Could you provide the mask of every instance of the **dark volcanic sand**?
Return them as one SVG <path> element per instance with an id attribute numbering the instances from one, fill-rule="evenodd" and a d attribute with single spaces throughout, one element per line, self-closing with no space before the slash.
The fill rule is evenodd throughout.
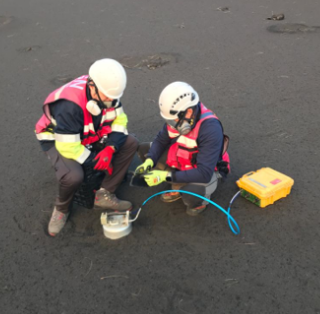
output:
<path id="1" fill-rule="evenodd" d="M 318 203 L 319 171 L 319 79 L 320 49 L 319 25 L 320 3 L 313 0 L 298 1 L 288 0 L 208 1 L 174 0 L 170 1 L 122 0 L 35 1 L 2 0 L 0 14 L 1 154 L 1 239 L 0 312 L 10 314 L 57 313 L 61 314 L 110 313 L 190 313 L 195 314 L 256 313 L 320 313 L 319 252 L 319 207 Z M 128 87 L 122 100 L 129 118 L 129 129 L 142 141 L 151 141 L 163 124 L 158 112 L 157 101 L 162 89 L 171 82 L 178 80 L 187 81 L 199 92 L 202 102 L 218 114 L 231 141 L 229 150 L 232 162 L 232 172 L 227 181 L 220 185 L 212 199 L 225 208 L 237 189 L 235 181 L 246 172 L 269 166 L 294 178 L 295 184 L 290 196 L 263 210 L 241 198 L 236 201 L 232 211 L 241 229 L 240 236 L 234 236 L 228 228 L 226 217 L 211 206 L 200 217 L 188 217 L 181 201 L 167 205 L 154 198 L 147 204 L 129 236 L 118 241 L 111 241 L 104 238 L 99 220 L 100 212 L 79 208 L 75 209 L 61 235 L 54 239 L 47 236 L 46 230 L 56 192 L 55 177 L 33 134 L 34 126 L 41 113 L 41 105 L 47 94 L 73 77 L 85 74 L 93 61 L 103 57 L 111 57 L 122 61 L 128 73 Z M 132 188 L 125 182 L 118 191 L 118 196 L 132 201 L 137 209 L 149 195 L 166 188 L 143 189 Z M 285 21 L 266 21 L 274 13 L 285 13 Z M 228 6 L 229 10 L 223 12 L 216 8 Z M 132 169 L 139 163 L 136 157 Z"/>

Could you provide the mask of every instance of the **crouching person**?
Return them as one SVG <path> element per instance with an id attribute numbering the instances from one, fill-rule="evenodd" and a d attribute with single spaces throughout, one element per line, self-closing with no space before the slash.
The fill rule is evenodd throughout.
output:
<path id="1" fill-rule="evenodd" d="M 43 106 L 44 113 L 36 125 L 36 135 L 43 149 L 50 160 L 55 170 L 58 183 L 58 194 L 48 228 L 48 233 L 52 236 L 57 235 L 65 225 L 71 209 L 73 197 L 85 177 L 82 165 L 92 164 L 95 170 L 102 171 L 106 173 L 100 189 L 96 192 L 95 207 L 117 211 L 126 211 L 131 209 L 132 205 L 129 201 L 119 200 L 114 193 L 122 181 L 138 147 L 138 142 L 133 136 L 128 135 L 127 126 L 128 121 L 120 100 L 126 86 L 126 73 L 120 63 L 111 59 L 103 59 L 95 62 L 89 69 L 89 75 L 84 75 L 68 83 L 49 94 Z M 94 152 L 89 149 L 96 145 L 100 148 Z"/>
<path id="2" fill-rule="evenodd" d="M 142 143 L 138 149 L 138 155 L 144 163 L 136 168 L 135 173 L 144 173 L 145 180 L 149 186 L 154 186 L 164 182 L 170 182 L 172 190 L 182 190 L 198 194 L 209 199 L 217 187 L 218 179 L 229 174 L 229 157 L 226 151 L 229 139 L 223 132 L 222 126 L 217 116 L 200 102 L 197 92 L 189 85 L 183 82 L 174 82 L 166 87 L 162 92 L 159 99 L 160 114 L 166 122 L 152 143 Z M 166 202 L 173 202 L 181 198 L 185 205 L 187 214 L 194 216 L 199 214 L 206 209 L 208 202 L 186 193 L 170 192 L 161 195 L 161 201 Z"/>

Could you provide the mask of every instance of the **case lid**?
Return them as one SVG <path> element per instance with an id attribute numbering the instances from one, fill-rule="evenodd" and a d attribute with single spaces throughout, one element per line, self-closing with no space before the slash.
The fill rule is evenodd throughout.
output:
<path id="1" fill-rule="evenodd" d="M 267 198 L 271 196 L 281 189 L 290 187 L 294 184 L 294 180 L 291 178 L 271 168 L 267 167 L 266 168 L 262 168 L 254 172 L 250 172 L 244 175 L 236 182 L 239 188 L 241 188 L 257 196 L 262 199 Z"/>

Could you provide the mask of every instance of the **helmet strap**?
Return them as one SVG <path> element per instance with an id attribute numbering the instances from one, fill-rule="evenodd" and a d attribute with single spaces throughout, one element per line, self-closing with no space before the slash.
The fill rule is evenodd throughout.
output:
<path id="1" fill-rule="evenodd" d="M 87 85 L 92 86 L 95 88 L 95 92 L 98 98 L 97 104 L 98 102 L 99 107 L 104 108 L 109 108 L 114 107 L 117 102 L 118 101 L 114 102 L 116 101 L 114 100 L 110 102 L 106 102 L 109 104 L 107 104 L 101 100 L 101 99 L 98 88 L 92 79 L 88 79 Z"/>

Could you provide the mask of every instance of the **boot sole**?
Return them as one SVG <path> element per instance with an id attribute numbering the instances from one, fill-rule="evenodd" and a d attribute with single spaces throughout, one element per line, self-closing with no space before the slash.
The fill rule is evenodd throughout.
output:
<path id="1" fill-rule="evenodd" d="M 196 216 L 202 213 L 202 212 L 206 210 L 206 206 L 204 209 L 194 211 L 188 210 L 185 212 L 190 216 Z"/>
<path id="2" fill-rule="evenodd" d="M 179 197 L 172 199 L 166 199 L 160 198 L 161 201 L 167 203 L 175 202 L 176 201 L 182 198 L 182 196 L 179 196 Z"/>
<path id="3" fill-rule="evenodd" d="M 125 210 L 120 210 L 109 208 L 103 207 L 97 206 L 99 205 L 94 205 L 93 209 L 98 210 L 103 210 L 117 212 L 121 213 L 125 213 L 127 211 L 131 211 L 133 207 L 132 206 L 129 208 Z"/>

